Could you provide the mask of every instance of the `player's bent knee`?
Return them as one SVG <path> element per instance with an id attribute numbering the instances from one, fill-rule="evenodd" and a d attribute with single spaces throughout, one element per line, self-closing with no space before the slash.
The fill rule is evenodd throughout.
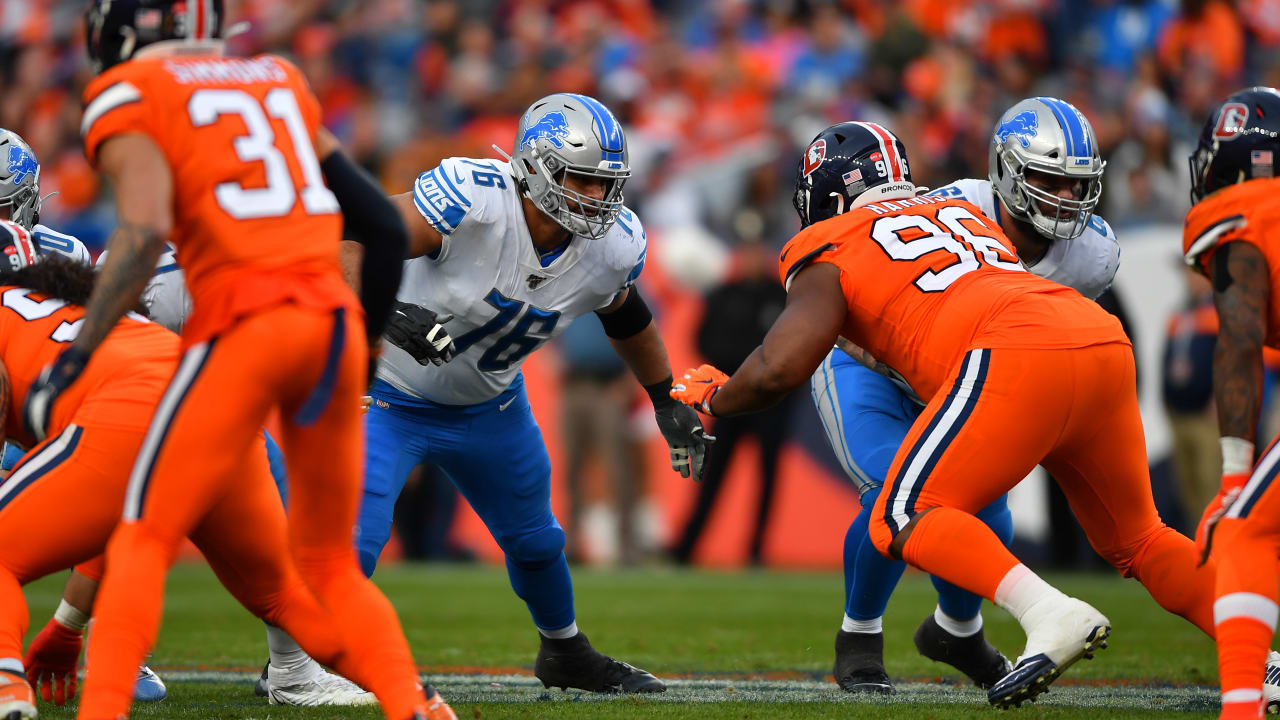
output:
<path id="1" fill-rule="evenodd" d="M 551 524 L 527 534 L 503 538 L 501 543 L 508 560 L 520 566 L 545 566 L 557 560 L 563 552 L 566 540 L 565 533 L 558 524 Z"/>

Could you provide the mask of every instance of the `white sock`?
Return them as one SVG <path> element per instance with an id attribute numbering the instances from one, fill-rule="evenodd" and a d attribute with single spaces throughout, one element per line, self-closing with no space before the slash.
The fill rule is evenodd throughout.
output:
<path id="1" fill-rule="evenodd" d="M 1036 620 L 1035 613 L 1029 619 L 1028 614 L 1035 606 L 1047 600 L 1051 601 L 1066 598 L 1064 594 L 1047 583 L 1023 564 L 1018 564 L 1008 572 L 999 584 L 995 594 L 995 603 L 1009 612 L 1021 623 L 1024 629 L 1028 629 L 1029 620 Z"/>
<path id="2" fill-rule="evenodd" d="M 286 671 L 305 664 L 310 659 L 309 655 L 305 652 L 289 634 L 279 627 L 266 623 L 268 648 L 270 656 L 270 665 L 277 669 Z"/>
<path id="3" fill-rule="evenodd" d="M 568 639 L 577 635 L 579 632 L 576 621 L 563 628 L 552 630 L 538 628 L 539 632 L 545 637 L 552 639 Z"/>
<path id="4" fill-rule="evenodd" d="M 0 658 L 0 671 L 2 671 L 25 676 L 25 669 L 21 658 Z"/>
<path id="5" fill-rule="evenodd" d="M 846 614 L 843 619 L 841 629 L 845 632 L 868 634 L 882 633 L 882 617 L 878 617 L 868 620 L 859 620 L 852 618 Z"/>
<path id="6" fill-rule="evenodd" d="M 958 620 L 946 614 L 940 607 L 935 607 L 934 618 L 938 625 L 948 634 L 958 637 L 969 637 L 979 632 L 983 626 L 983 619 L 980 613 L 971 619 L 965 620 Z"/>

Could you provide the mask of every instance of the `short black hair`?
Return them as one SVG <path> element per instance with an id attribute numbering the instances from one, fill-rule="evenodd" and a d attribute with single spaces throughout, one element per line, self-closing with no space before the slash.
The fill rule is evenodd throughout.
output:
<path id="1" fill-rule="evenodd" d="M 60 299 L 72 304 L 83 306 L 87 304 L 95 284 L 97 275 L 93 267 L 58 254 L 43 255 L 39 262 L 21 269 L 0 271 L 0 285 L 24 287 L 47 296 Z"/>

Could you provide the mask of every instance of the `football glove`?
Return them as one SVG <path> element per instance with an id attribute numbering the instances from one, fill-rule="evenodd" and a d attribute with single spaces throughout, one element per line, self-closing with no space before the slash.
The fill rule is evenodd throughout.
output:
<path id="1" fill-rule="evenodd" d="M 28 391 L 23 411 L 24 423 L 28 432 L 39 442 L 45 439 L 53 406 L 58 396 L 75 382 L 88 364 L 91 355 L 78 348 L 71 346 L 61 352 L 52 364 L 48 365 L 31 385 Z"/>
<path id="2" fill-rule="evenodd" d="M 1196 531 L 1196 542 L 1199 553 L 1199 565 L 1203 565 L 1210 556 L 1214 530 L 1216 526 L 1239 496 L 1250 477 L 1250 473 L 1237 473 L 1222 476 L 1222 485 L 1218 494 L 1205 509 Z"/>
<path id="3" fill-rule="evenodd" d="M 672 468 L 686 478 L 692 477 L 696 481 L 701 481 L 705 473 L 707 446 L 716 439 L 705 433 L 699 416 L 693 409 L 669 399 L 666 403 L 655 403 L 655 417 L 659 428 L 668 445 Z"/>
<path id="4" fill-rule="evenodd" d="M 29 645 L 24 661 L 28 678 L 34 689 L 44 701 L 62 705 L 75 697 L 77 686 L 77 663 L 82 649 L 82 633 L 66 627 L 53 618 L 48 623 Z"/>
<path id="5" fill-rule="evenodd" d="M 680 381 L 674 384 L 670 393 L 671 397 L 708 415 L 714 415 L 710 408 L 712 400 L 729 378 L 726 374 L 709 364 L 703 364 L 697 368 L 688 370 Z"/>
<path id="6" fill-rule="evenodd" d="M 394 306 L 384 334 L 389 343 L 407 352 L 421 365 L 432 364 L 438 366 L 451 360 L 456 355 L 456 346 L 443 325 L 453 319 L 452 315 L 440 316 L 425 307 L 397 301 Z"/>

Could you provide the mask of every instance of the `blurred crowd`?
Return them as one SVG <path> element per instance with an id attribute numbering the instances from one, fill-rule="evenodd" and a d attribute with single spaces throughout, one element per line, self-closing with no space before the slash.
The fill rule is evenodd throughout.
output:
<path id="1" fill-rule="evenodd" d="M 1179 223 L 1188 206 L 1187 156 L 1209 107 L 1228 91 L 1249 84 L 1280 85 L 1280 0 L 227 0 L 233 53 L 276 52 L 300 65 L 322 102 L 325 123 L 390 192 L 405 192 L 419 172 L 452 155 L 496 157 L 492 144 L 509 153 L 518 116 L 535 99 L 556 90 L 593 94 L 613 109 L 627 129 L 634 172 L 625 194 L 678 280 L 703 291 L 722 280 L 734 247 L 779 247 L 798 226 L 789 201 L 798 152 L 819 129 L 835 121 L 866 118 L 893 128 L 907 143 L 917 185 L 937 186 L 961 177 L 986 177 L 990 133 L 998 114 L 1022 97 L 1045 94 L 1068 99 L 1091 118 L 1107 165 L 1101 213 L 1116 227 L 1149 222 Z M 114 221 L 103 189 L 79 148 L 80 91 L 90 76 L 84 52 L 81 0 L 0 0 L 0 127 L 16 130 L 32 144 L 43 166 L 46 223 L 100 247 Z M 611 386 L 618 370 L 572 337 L 566 353 L 582 357 L 585 397 Z M 625 413 L 629 401 L 623 392 L 616 404 Z"/>
<path id="2" fill-rule="evenodd" d="M 279 52 L 302 66 L 324 104 L 325 122 L 391 190 L 405 190 L 419 171 L 448 155 L 492 156 L 491 143 L 509 150 L 517 116 L 532 100 L 554 90 L 595 94 L 614 109 L 628 128 L 635 172 L 627 198 L 651 227 L 703 231 L 730 243 L 744 237 L 778 244 L 794 229 L 788 198 L 796 150 L 828 122 L 858 117 L 880 121 L 907 138 L 918 183 L 933 186 L 961 176 L 985 176 L 987 139 L 997 114 L 1020 97 L 1044 93 L 1067 98 L 1091 117 L 1109 163 L 1104 210 L 1112 224 L 1178 217 L 1186 205 L 1183 158 L 1208 106 L 1225 89 L 1248 83 L 1279 84 L 1280 0 L 287 0 L 226 0 L 237 29 L 231 43 L 236 53 Z M 0 0 L 0 125 L 27 136 L 44 165 L 46 188 L 58 191 L 45 216 L 92 241 L 101 240 L 110 221 L 100 211 L 102 191 L 84 163 L 78 147 L 79 91 L 87 79 L 79 0 Z"/>

